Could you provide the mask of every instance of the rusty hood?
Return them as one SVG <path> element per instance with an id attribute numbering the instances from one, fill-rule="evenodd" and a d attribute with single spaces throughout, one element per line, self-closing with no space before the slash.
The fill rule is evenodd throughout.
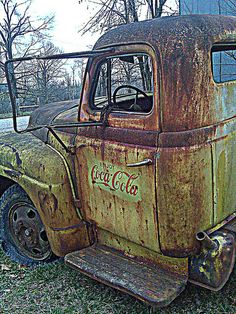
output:
<path id="1" fill-rule="evenodd" d="M 78 99 L 74 100 L 66 101 L 52 103 L 42 106 L 37 109 L 31 114 L 29 122 L 29 127 L 36 127 L 42 125 L 49 125 L 55 123 L 66 124 L 70 122 L 75 122 L 77 121 L 79 101 Z M 48 129 L 44 127 L 43 128 L 32 132 L 34 135 L 44 141 L 47 141 L 48 135 Z"/>

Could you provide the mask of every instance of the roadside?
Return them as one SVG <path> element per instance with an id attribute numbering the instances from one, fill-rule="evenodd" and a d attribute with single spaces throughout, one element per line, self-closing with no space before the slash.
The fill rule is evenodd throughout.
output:
<path id="1" fill-rule="evenodd" d="M 0 132 L 8 132 L 13 130 L 13 119 L 11 118 L 6 118 L 4 119 L 0 119 Z M 27 126 L 29 120 L 29 116 L 21 116 L 23 117 L 18 117 L 17 120 L 19 128 L 19 129 L 24 128 Z"/>

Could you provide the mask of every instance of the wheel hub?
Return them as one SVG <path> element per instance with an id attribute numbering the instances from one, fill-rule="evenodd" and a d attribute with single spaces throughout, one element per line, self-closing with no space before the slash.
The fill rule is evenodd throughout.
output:
<path id="1" fill-rule="evenodd" d="M 9 225 L 12 237 L 13 240 L 21 252 L 22 252 L 26 255 L 32 259 L 39 260 L 43 260 L 51 255 L 51 251 L 44 227 L 38 214 L 36 210 L 32 205 L 24 203 L 20 203 L 22 204 L 17 204 L 11 208 L 9 215 Z"/>

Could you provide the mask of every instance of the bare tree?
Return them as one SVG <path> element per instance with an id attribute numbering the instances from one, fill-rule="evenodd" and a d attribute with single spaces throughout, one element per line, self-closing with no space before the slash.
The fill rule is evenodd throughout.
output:
<path id="1" fill-rule="evenodd" d="M 59 81 L 66 77 L 66 71 L 63 67 L 65 62 L 63 60 L 59 59 L 54 60 L 50 59 L 37 60 L 33 59 L 34 60 L 24 61 L 18 64 L 14 73 L 16 81 L 17 87 L 17 92 L 20 99 L 22 103 L 44 104 L 54 100 L 53 99 L 58 96 L 54 94 L 55 90 L 55 86 L 57 86 Z M 61 53 L 61 50 L 53 45 L 51 42 L 43 42 L 40 51 L 38 52 L 41 56 L 45 56 L 50 55 Z"/>
<path id="2" fill-rule="evenodd" d="M 122 24 L 127 24 L 133 22 L 138 22 L 143 15 L 142 12 L 146 12 L 146 18 L 157 18 L 164 14 L 173 14 L 177 12 L 166 5 L 169 0 L 87 0 L 90 5 L 98 8 L 96 12 L 89 20 L 84 26 L 81 30 L 83 34 L 89 32 L 103 32 Z M 80 3 L 84 1 L 82 0 L 78 2 Z"/>
<path id="3" fill-rule="evenodd" d="M 11 59 L 14 55 L 20 51 L 20 55 L 23 56 L 30 53 L 30 52 L 34 51 L 39 41 L 43 39 L 46 35 L 45 31 L 47 31 L 51 28 L 54 17 L 52 16 L 40 18 L 33 20 L 30 15 L 29 12 L 31 4 L 31 0 L 26 0 L 22 2 L 18 2 L 13 0 L 0 0 L 0 10 L 2 11 L 3 17 L 0 23 L 0 35 L 1 55 L 3 54 L 6 59 Z M 0 64 L 2 65 L 2 61 Z"/>
<path id="4" fill-rule="evenodd" d="M 164 7 L 167 1 L 168 0 L 158 0 L 160 1 L 154 0 L 146 0 L 145 2 L 147 3 L 148 7 L 148 11 L 150 12 L 151 18 L 156 18 L 161 17 L 161 16 L 163 12 Z"/>
<path id="5" fill-rule="evenodd" d="M 53 16 L 34 20 L 30 16 L 29 12 L 31 4 L 31 0 L 26 0 L 22 2 L 18 2 L 14 0 L 0 0 L 0 10 L 2 14 L 2 18 L 0 21 L 0 67 L 2 79 L 4 76 L 4 62 L 9 59 L 11 59 L 17 55 L 24 56 L 34 52 L 39 48 L 39 43 L 46 35 L 46 30 L 48 30 L 53 21 Z M 9 64 L 10 79 L 15 97 L 17 98 L 16 80 L 14 72 L 15 70 L 12 64 Z"/>
<path id="6" fill-rule="evenodd" d="M 89 32 L 95 33 L 99 31 L 103 32 L 122 24 L 128 24 L 133 22 L 137 22 L 141 19 L 148 18 L 152 19 L 161 17 L 164 14 L 176 14 L 176 10 L 168 6 L 167 7 L 168 0 L 87 0 L 89 4 L 97 7 L 98 9 L 96 12 L 84 26 L 81 30 L 83 34 Z M 138 56 L 138 62 L 142 77 L 143 90 L 151 90 L 151 79 L 150 64 L 145 56 Z M 131 74 L 130 64 L 126 63 L 125 67 L 119 69 L 121 73 L 125 76 L 126 83 L 131 81 L 130 72 Z M 99 96 L 105 93 L 105 73 L 103 68 L 98 93 Z M 83 2 L 83 0 L 79 0 L 79 4 Z"/>
<path id="7" fill-rule="evenodd" d="M 41 59 L 26 60 L 22 62 L 16 67 L 15 74 L 17 85 L 18 95 L 22 105 L 20 109 L 24 110 L 29 107 L 33 107 L 36 105 L 44 105 L 51 102 L 60 101 L 78 98 L 81 90 L 81 77 L 85 66 L 84 61 L 77 59 L 48 59 L 45 58 Z M 59 48 L 55 46 L 50 42 L 44 42 L 43 46 L 40 51 L 40 55 L 41 57 L 58 54 L 62 52 Z"/>

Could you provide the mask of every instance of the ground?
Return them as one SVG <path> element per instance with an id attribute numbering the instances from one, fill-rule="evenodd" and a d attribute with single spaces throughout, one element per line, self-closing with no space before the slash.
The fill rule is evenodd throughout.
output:
<path id="1" fill-rule="evenodd" d="M 7 132 L 13 130 L 13 119 L 11 118 L 1 118 L 1 114 L 0 116 L 0 132 Z M 27 125 L 29 120 L 29 116 L 18 117 L 18 128 L 21 129 L 25 129 Z"/>
<path id="2" fill-rule="evenodd" d="M 60 262 L 35 268 L 26 268 L 10 261 L 0 249 L 0 314 L 42 313 L 65 314 L 63 313 L 74 314 L 148 314 L 148 307 L 144 304 L 127 295 L 98 283 L 92 280 L 72 269 Z M 224 288 L 219 292 L 212 292 L 189 284 L 184 292 L 169 306 L 158 311 L 159 314 L 179 313 L 189 314 L 204 313 L 210 314 L 223 313 L 236 314 L 236 268 L 234 273 Z"/>

